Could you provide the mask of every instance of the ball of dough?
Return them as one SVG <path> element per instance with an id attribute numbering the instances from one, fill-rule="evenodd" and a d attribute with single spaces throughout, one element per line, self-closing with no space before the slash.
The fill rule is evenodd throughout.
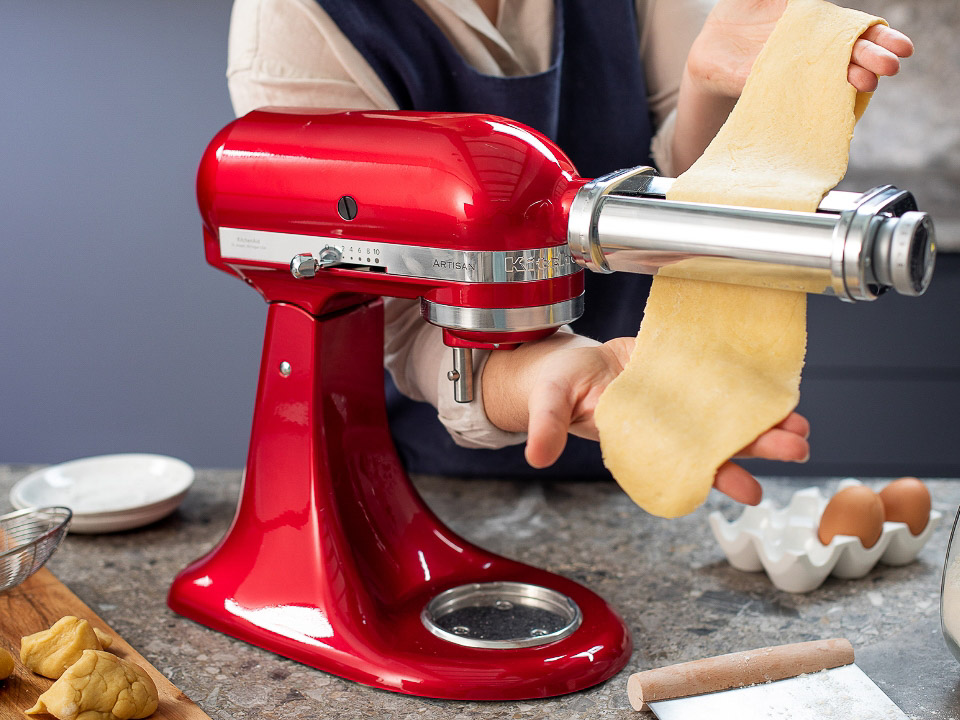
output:
<path id="1" fill-rule="evenodd" d="M 65 616 L 48 629 L 22 638 L 20 655 L 22 663 L 33 672 L 56 680 L 74 663 L 79 659 L 84 650 L 101 650 L 113 641 L 105 634 L 94 630 L 87 620 L 80 619 L 74 616 Z M 107 640 L 105 645 L 103 639 Z"/>
<path id="2" fill-rule="evenodd" d="M 142 668 L 107 652 L 95 650 L 84 650 L 80 658 L 45 692 L 40 696 L 35 706 L 24 711 L 29 715 L 48 713 L 61 720 L 76 720 L 79 716 L 86 720 L 129 720 L 147 717 L 157 709 L 159 700 L 155 684 Z"/>
<path id="3" fill-rule="evenodd" d="M 14 669 L 14 660 L 12 655 L 4 648 L 0 648 L 0 681 L 10 676 Z"/>

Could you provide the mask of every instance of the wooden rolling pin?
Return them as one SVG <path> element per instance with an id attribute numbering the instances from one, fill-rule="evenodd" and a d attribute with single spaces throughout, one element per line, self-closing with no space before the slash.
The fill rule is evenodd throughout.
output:
<path id="1" fill-rule="evenodd" d="M 693 696 L 780 680 L 854 663 L 854 649 L 848 640 L 838 638 L 762 648 L 692 661 L 636 673 L 629 677 L 627 686 L 629 698 L 633 709 L 646 711 L 650 709 L 647 703 Z"/>

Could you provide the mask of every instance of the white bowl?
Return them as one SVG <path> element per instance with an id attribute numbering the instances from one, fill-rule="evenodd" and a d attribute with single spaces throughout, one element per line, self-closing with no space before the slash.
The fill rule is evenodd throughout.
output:
<path id="1" fill-rule="evenodd" d="M 150 454 L 119 454 L 85 458 L 48 467 L 30 474 L 15 484 L 10 493 L 11 503 L 19 509 L 57 505 L 69 507 L 74 513 L 69 531 L 77 533 L 103 533 L 143 526 L 166 516 L 180 505 L 194 479 L 194 471 L 190 465 L 172 457 Z"/>
<path id="2" fill-rule="evenodd" d="M 828 501 L 817 487 L 796 491 L 788 506 L 781 510 L 770 501 L 764 500 L 756 507 L 747 507 L 737 520 L 729 522 L 718 512 L 711 513 L 708 523 L 732 566 L 743 571 L 756 572 L 764 569 L 777 588 L 789 592 L 800 593 L 812 591 L 830 575 L 848 579 L 863 577 L 879 562 L 891 565 L 902 565 L 911 562 L 931 536 L 942 515 L 938 510 L 931 510 L 929 521 L 919 536 L 913 536 L 905 522 L 884 522 L 881 538 L 870 548 L 865 548 L 858 537 L 838 535 L 826 546 L 819 541 L 817 533 L 821 516 Z M 861 484 L 856 479 L 845 479 L 839 485 L 839 489 Z"/>

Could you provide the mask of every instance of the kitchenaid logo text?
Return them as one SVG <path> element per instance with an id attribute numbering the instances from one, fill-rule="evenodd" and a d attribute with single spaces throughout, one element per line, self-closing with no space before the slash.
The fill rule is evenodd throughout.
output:
<path id="1" fill-rule="evenodd" d="M 571 259 L 568 251 L 558 249 L 557 251 L 546 255 L 526 256 L 508 256 L 504 258 L 504 269 L 506 273 L 529 273 L 534 272 L 552 275 L 564 272 L 568 269 Z"/>
<path id="2" fill-rule="evenodd" d="M 242 249 L 262 248 L 265 244 L 259 238 L 246 235 L 239 235 L 239 234 L 232 238 L 232 243 L 235 248 Z"/>

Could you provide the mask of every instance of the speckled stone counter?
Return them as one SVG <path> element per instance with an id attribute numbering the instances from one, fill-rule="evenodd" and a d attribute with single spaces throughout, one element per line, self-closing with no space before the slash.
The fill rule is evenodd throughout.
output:
<path id="1" fill-rule="evenodd" d="M 265 652 L 181 618 L 164 606 L 170 580 L 185 564 L 210 548 L 224 533 L 232 517 L 240 483 L 240 471 L 202 471 L 179 511 L 148 528 L 102 536 L 70 535 L 48 566 L 54 573 L 212 717 L 245 720 L 249 718 L 509 719 L 646 717 L 630 710 L 625 687 L 629 672 L 732 651 L 840 635 L 853 642 L 859 666 L 911 717 L 941 720 L 960 717 L 960 665 L 951 657 L 940 635 L 938 586 L 952 518 L 960 501 L 960 481 L 930 481 L 935 505 L 946 517 L 915 563 L 897 569 L 880 565 L 861 581 L 830 580 L 811 594 L 793 595 L 775 590 L 764 574 L 746 574 L 730 568 L 707 526 L 707 513 L 718 508 L 731 518 L 738 513 L 736 505 L 715 493 L 705 507 L 688 517 L 667 521 L 645 515 L 612 483 L 461 481 L 424 477 L 416 481 L 427 502 L 455 531 L 491 550 L 564 574 L 593 588 L 617 607 L 634 633 L 635 652 L 626 669 L 607 683 L 585 692 L 548 700 L 502 703 L 437 701 L 398 695 L 357 685 Z M 794 490 L 816 483 L 831 491 L 834 482 L 765 480 L 766 495 L 783 504 Z M 0 465 L 0 512 L 9 511 L 8 489 L 34 467 Z"/>

